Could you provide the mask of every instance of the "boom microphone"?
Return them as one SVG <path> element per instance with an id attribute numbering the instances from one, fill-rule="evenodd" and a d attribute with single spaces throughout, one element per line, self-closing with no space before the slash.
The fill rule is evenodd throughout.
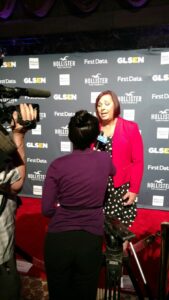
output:
<path id="1" fill-rule="evenodd" d="M 104 148 L 107 142 L 107 138 L 104 136 L 104 132 L 101 131 L 97 138 L 97 141 L 95 145 L 95 149 L 98 150 L 104 150 Z"/>
<path id="2" fill-rule="evenodd" d="M 0 85 L 0 97 L 7 98 L 18 98 L 22 96 L 35 97 L 41 98 L 45 98 L 50 97 L 51 94 L 50 91 L 46 90 L 30 89 L 17 87 L 11 88 L 13 87 L 9 87 L 2 85 Z"/>

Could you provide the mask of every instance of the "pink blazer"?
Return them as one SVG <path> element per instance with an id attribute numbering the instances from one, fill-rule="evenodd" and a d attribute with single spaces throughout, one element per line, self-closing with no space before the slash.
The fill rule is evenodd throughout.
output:
<path id="1" fill-rule="evenodd" d="M 116 168 L 116 174 L 113 178 L 115 188 L 118 187 L 127 182 L 129 182 L 130 186 L 129 190 L 134 193 L 138 193 L 140 188 L 144 167 L 144 158 L 143 143 L 141 135 L 138 126 L 135 122 L 126 120 L 120 117 L 118 117 L 113 137 L 112 138 L 112 159 L 114 164 Z"/>

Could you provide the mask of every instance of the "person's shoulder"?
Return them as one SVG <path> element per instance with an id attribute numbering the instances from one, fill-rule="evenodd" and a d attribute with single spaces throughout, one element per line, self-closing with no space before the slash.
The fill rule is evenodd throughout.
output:
<path id="1" fill-rule="evenodd" d="M 119 117 L 119 122 L 120 122 L 125 126 L 131 128 L 138 128 L 138 125 L 135 121 L 127 120 L 123 118 Z"/>
<path id="2" fill-rule="evenodd" d="M 100 159 L 101 158 L 110 159 L 110 154 L 108 152 L 102 151 L 93 150 L 99 158 Z"/>
<path id="3" fill-rule="evenodd" d="M 112 159 L 110 155 L 111 154 L 105 151 L 94 151 L 96 152 L 98 164 L 102 166 L 103 167 L 107 167 L 105 166 L 110 167 L 111 165 L 111 168 L 113 164 L 112 163 Z"/>
<path id="4" fill-rule="evenodd" d="M 67 155 L 60 156 L 56 158 L 51 162 L 49 166 L 52 167 L 57 166 L 55 165 L 59 165 L 63 163 L 64 163 L 70 158 L 71 154 L 65 154 Z"/>

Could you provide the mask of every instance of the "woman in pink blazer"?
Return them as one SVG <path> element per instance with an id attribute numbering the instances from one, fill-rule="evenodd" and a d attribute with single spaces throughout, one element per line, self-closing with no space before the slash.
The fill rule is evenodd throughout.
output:
<path id="1" fill-rule="evenodd" d="M 126 120 L 120 117 L 120 104 L 116 94 L 112 91 L 108 90 L 100 93 L 96 100 L 96 113 L 100 122 L 100 130 L 105 137 L 107 137 L 107 142 L 102 150 L 109 152 L 112 158 L 112 160 L 116 168 L 116 174 L 112 179 L 110 176 L 105 199 L 105 215 L 114 216 L 127 226 L 131 225 L 135 218 L 137 213 L 136 204 L 136 198 L 139 191 L 143 174 L 144 163 L 143 146 L 143 142 L 138 126 L 135 122 Z"/>

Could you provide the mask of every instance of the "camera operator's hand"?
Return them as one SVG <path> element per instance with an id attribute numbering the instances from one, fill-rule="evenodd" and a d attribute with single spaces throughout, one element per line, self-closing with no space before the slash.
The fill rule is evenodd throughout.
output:
<path id="1" fill-rule="evenodd" d="M 25 133 L 29 128 L 25 125 L 32 122 L 36 122 L 37 114 L 37 112 L 35 108 L 34 110 L 31 104 L 22 103 L 24 104 L 20 104 L 20 113 L 19 113 L 16 111 L 13 112 L 13 118 L 11 124 L 11 126 L 13 133 L 16 132 L 20 132 Z M 22 123 L 21 121 L 22 119 Z"/>

